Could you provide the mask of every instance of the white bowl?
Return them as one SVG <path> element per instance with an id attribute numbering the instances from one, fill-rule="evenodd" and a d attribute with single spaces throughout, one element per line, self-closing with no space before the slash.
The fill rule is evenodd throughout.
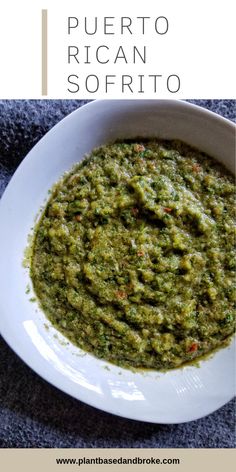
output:
<path id="1" fill-rule="evenodd" d="M 35 223 L 35 216 L 48 197 L 48 191 L 63 173 L 95 147 L 118 138 L 143 137 L 178 138 L 212 155 L 233 171 L 234 167 L 234 144 L 235 126 L 229 121 L 201 108 L 184 102 L 164 100 L 144 100 L 102 101 L 93 102 L 77 110 L 60 122 L 33 148 L 18 168 L 6 190 L 0 203 L 0 255 L 1 259 L 0 274 L 0 327 L 2 335 L 15 352 L 33 369 L 46 380 L 74 397 L 100 409 L 125 417 L 144 421 L 164 423 L 178 423 L 194 420 L 212 412 L 228 402 L 234 396 L 234 344 L 215 353 L 211 358 L 200 362 L 200 367 L 189 366 L 164 373 L 153 372 L 137 373 L 117 367 L 83 352 L 72 344 L 52 327 L 39 307 L 28 299 L 33 296 L 26 293 L 26 286 L 31 284 L 28 270 L 23 268 L 22 263 L 28 236 Z"/>

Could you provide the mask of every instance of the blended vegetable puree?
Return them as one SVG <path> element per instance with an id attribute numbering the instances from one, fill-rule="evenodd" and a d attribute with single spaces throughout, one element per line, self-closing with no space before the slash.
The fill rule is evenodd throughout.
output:
<path id="1" fill-rule="evenodd" d="M 119 142 L 96 149 L 56 184 L 35 232 L 31 265 L 31 275 L 35 291 L 43 309 L 50 321 L 74 343 L 86 351 L 124 367 L 160 369 L 174 368 L 224 345 L 235 328 L 235 268 L 234 183 L 233 176 L 221 165 L 205 154 L 179 141 L 139 140 Z"/>

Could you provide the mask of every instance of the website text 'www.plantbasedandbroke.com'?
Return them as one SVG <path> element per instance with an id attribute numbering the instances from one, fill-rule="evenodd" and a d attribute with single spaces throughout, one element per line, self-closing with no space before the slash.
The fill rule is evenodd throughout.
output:
<path id="1" fill-rule="evenodd" d="M 109 457 L 105 458 L 99 457 L 88 458 L 90 457 L 70 458 L 56 458 L 56 464 L 59 465 L 86 466 L 84 465 L 118 465 L 116 464 L 123 465 L 180 465 L 180 459 L 176 458 L 164 458 L 160 459 L 152 456 L 147 458 L 138 457 L 138 456 L 131 458 L 121 457 L 115 458 Z"/>

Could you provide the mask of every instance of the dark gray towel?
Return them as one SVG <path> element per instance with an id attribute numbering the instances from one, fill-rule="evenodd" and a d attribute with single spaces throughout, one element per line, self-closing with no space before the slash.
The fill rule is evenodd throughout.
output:
<path id="1" fill-rule="evenodd" d="M 71 398 L 45 382 L 26 366 L 11 350 L 2 339 L 0 345 L 1 354 L 0 371 L 0 447 L 102 447 L 161 448 L 172 447 L 217 448 L 221 447 L 226 448 L 235 447 L 235 402 L 232 401 L 216 412 L 207 417 L 190 423 L 177 425 L 157 425 L 137 422 L 116 417 L 99 411 Z M 82 105 L 85 101 L 70 101 L 64 100 L 48 101 L 33 100 L 27 101 L 19 100 L 11 101 L 0 101 L 0 193 L 2 193 L 13 172 L 29 150 L 51 127 L 71 111 Z M 235 100 L 190 100 L 235 121 Z"/>

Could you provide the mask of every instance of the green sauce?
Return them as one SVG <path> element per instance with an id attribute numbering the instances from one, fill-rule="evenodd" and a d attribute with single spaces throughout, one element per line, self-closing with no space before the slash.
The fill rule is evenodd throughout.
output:
<path id="1" fill-rule="evenodd" d="M 36 227 L 31 260 L 31 275 L 35 291 L 43 309 L 50 321 L 74 343 L 86 351 L 119 365 L 132 368 L 168 369 L 177 367 L 224 345 L 235 328 L 235 268 L 234 245 L 235 232 L 234 219 L 234 183 L 232 175 L 215 160 L 179 141 L 162 141 L 153 139 L 122 142 L 104 146 L 94 151 L 56 184 L 42 216 Z"/>

